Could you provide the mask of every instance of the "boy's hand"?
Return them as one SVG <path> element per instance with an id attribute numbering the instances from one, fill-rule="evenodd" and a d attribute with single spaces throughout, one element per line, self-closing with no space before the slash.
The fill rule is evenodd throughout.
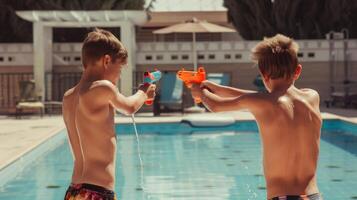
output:
<path id="1" fill-rule="evenodd" d="M 155 92 L 156 88 L 156 85 L 155 84 L 151 84 L 146 92 L 146 93 L 148 97 L 148 99 L 154 99 L 156 94 Z"/>
<path id="2" fill-rule="evenodd" d="M 213 82 L 206 80 L 204 81 L 202 81 L 201 86 L 200 84 L 201 89 L 207 89 L 212 92 L 214 93 L 215 89 L 217 86 L 217 84 Z"/>
<path id="3" fill-rule="evenodd" d="M 199 84 L 193 83 L 195 84 L 192 84 L 191 90 L 191 94 L 194 100 L 195 99 L 200 99 L 202 95 L 202 89 Z"/>
<path id="4" fill-rule="evenodd" d="M 138 89 L 138 90 L 142 90 L 145 94 L 146 93 L 148 99 L 153 99 L 155 96 L 156 85 L 154 84 L 141 84 Z"/>

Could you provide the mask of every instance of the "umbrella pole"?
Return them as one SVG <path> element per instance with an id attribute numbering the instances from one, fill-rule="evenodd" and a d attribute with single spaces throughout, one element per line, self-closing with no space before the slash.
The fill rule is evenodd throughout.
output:
<path id="1" fill-rule="evenodd" d="M 196 34 L 197 33 L 193 32 L 193 41 L 192 45 L 193 53 L 193 59 L 194 71 L 197 71 L 197 58 L 196 43 Z"/>
<path id="2" fill-rule="evenodd" d="M 192 45 L 193 53 L 193 57 L 194 71 L 197 71 L 197 58 L 196 43 L 196 34 L 197 33 L 193 32 L 193 41 Z M 190 108 L 191 110 L 196 112 L 199 111 L 197 112 L 202 112 L 203 110 L 202 108 L 198 107 L 196 102 L 194 100 L 194 106 Z"/>

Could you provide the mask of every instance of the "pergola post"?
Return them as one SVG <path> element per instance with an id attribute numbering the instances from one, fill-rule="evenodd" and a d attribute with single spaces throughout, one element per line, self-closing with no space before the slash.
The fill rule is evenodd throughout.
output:
<path id="1" fill-rule="evenodd" d="M 40 22 L 34 22 L 33 25 L 33 61 L 34 65 L 33 69 L 35 85 L 37 95 L 40 95 L 42 102 L 45 98 L 45 76 L 46 72 L 51 72 L 52 70 L 52 27 L 45 26 Z M 50 89 L 47 93 L 51 94 L 51 85 L 49 85 Z"/>
<path id="2" fill-rule="evenodd" d="M 107 10 L 103 10 L 99 11 L 16 11 L 17 15 L 26 20 L 33 22 L 33 41 L 34 75 L 36 91 L 41 96 L 43 101 L 45 96 L 51 97 L 51 76 L 48 76 L 47 83 L 45 83 L 45 74 L 52 71 L 52 28 L 57 27 L 120 27 L 121 31 L 121 41 L 127 49 L 129 57 L 128 62 L 128 67 L 122 70 L 120 82 L 120 92 L 127 96 L 132 94 L 133 90 L 133 84 L 136 62 L 135 49 L 136 45 L 135 34 L 135 25 L 141 25 L 145 23 L 148 17 L 146 11 L 136 10 L 125 10 L 121 11 Z M 44 87 L 48 84 L 47 88 Z"/>
<path id="3" fill-rule="evenodd" d="M 133 78 L 135 75 L 136 58 L 135 57 L 136 48 L 135 41 L 136 41 L 135 36 L 135 28 L 134 24 L 128 21 L 126 21 L 121 23 L 120 29 L 121 37 L 121 41 L 126 48 L 128 53 L 128 66 L 121 71 L 120 84 L 120 92 L 125 95 L 131 95 L 133 92 Z"/>

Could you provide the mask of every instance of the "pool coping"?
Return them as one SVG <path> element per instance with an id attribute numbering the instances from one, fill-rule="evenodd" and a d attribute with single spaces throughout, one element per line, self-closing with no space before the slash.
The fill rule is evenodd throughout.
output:
<path id="1" fill-rule="evenodd" d="M 47 133 L 49 134 L 43 138 L 39 141 L 36 142 L 28 147 L 23 151 L 18 154 L 18 156 L 12 158 L 5 162 L 4 164 L 0 165 L 0 171 L 5 168 L 13 162 L 15 161 L 29 152 L 33 149 L 50 139 L 55 136 L 63 130 L 64 130 L 64 127 L 61 127 L 53 129 Z"/>
<path id="2" fill-rule="evenodd" d="M 19 161 L 24 160 L 24 158 L 37 148 L 49 142 L 53 138 L 57 137 L 66 128 L 63 126 L 51 129 L 47 135 L 40 140 L 27 147 L 25 150 L 8 160 L 4 161 L 6 162 L 0 166 L 0 178 L 5 176 L 6 170 L 7 169 Z M 166 123 L 180 123 L 185 116 L 184 114 L 183 116 L 161 117 L 140 117 L 136 118 L 136 122 L 140 124 Z M 322 113 L 323 120 L 333 120 L 335 119 L 355 124 L 357 124 L 357 120 L 329 113 Z M 250 115 L 243 111 L 244 112 L 230 112 L 230 116 L 234 115 L 235 123 L 241 121 L 254 121 L 255 119 Z M 131 124 L 132 122 L 130 117 L 116 116 L 115 119 L 115 124 Z M 0 182 L 0 187 L 6 183 L 7 181 Z M 206 113 L 204 114 L 197 114 L 197 116 L 203 116 L 207 115 Z M 208 115 L 217 115 L 215 114 L 208 113 Z M 219 115 L 227 115 L 227 113 L 222 114 L 218 114 Z M 238 115 L 243 113 L 243 117 Z"/>
<path id="3" fill-rule="evenodd" d="M 64 139 L 65 135 L 63 133 L 63 137 L 60 138 L 61 134 L 65 130 L 64 127 L 59 127 L 51 130 L 48 134 L 40 140 L 27 147 L 26 149 L 21 152 L 16 156 L 4 162 L 5 163 L 0 166 L 0 188 L 4 185 L 15 176 L 25 168 L 30 162 L 38 157 L 29 154 L 43 153 L 44 152 L 40 152 L 41 148 L 42 147 L 47 150 L 51 148 L 49 145 L 55 146 L 56 145 L 54 140 L 52 139 L 57 138 Z M 14 171 L 17 170 L 15 173 L 11 174 L 11 171 Z"/>

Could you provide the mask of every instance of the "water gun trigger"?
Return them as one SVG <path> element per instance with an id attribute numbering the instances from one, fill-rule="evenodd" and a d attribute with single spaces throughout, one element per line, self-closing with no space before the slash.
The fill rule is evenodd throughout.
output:
<path id="1" fill-rule="evenodd" d="M 190 82 L 184 82 L 185 84 L 188 88 L 192 88 L 192 83 Z"/>
<path id="2" fill-rule="evenodd" d="M 202 101 L 200 98 L 196 98 L 194 99 L 196 104 L 203 102 Z"/>

